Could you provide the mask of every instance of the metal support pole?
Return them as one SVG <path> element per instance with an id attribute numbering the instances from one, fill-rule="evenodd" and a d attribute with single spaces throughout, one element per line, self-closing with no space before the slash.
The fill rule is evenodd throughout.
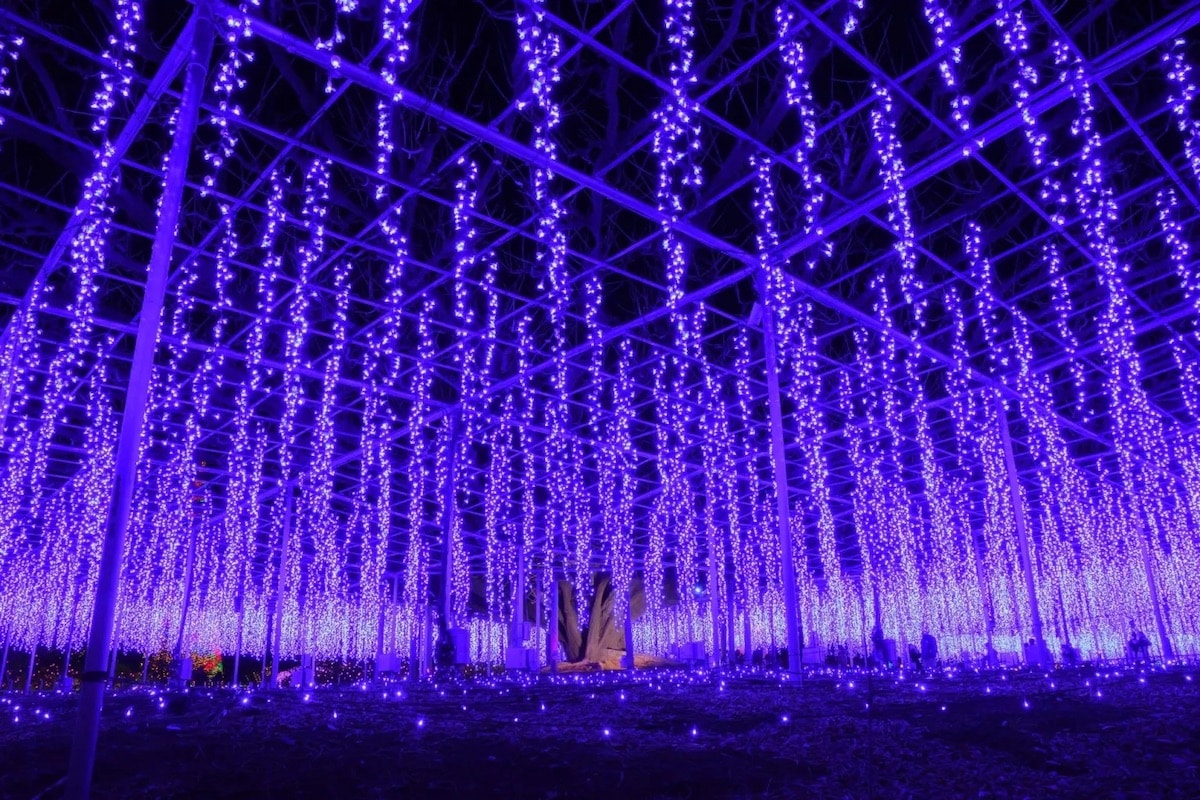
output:
<path id="1" fill-rule="evenodd" d="M 547 661 L 552 672 L 557 672 L 559 644 L 558 618 L 559 614 L 559 585 L 552 566 L 549 566 L 549 609 L 547 629 Z"/>
<path id="2" fill-rule="evenodd" d="M 744 664 L 749 665 L 752 663 L 752 637 L 751 614 L 751 608 L 748 590 L 743 606 L 743 642 Z"/>
<path id="3" fill-rule="evenodd" d="M 513 624 L 510 639 L 510 646 L 515 648 L 523 645 L 524 609 L 524 596 L 526 583 L 525 576 L 525 553 L 523 545 L 517 545 L 517 571 L 516 578 L 513 588 Z"/>
<path id="4" fill-rule="evenodd" d="M 727 645 L 727 663 L 731 666 L 735 665 L 736 638 L 735 634 L 736 628 L 735 583 L 732 576 L 727 582 L 725 599 L 726 615 L 725 637 Z"/>
<path id="5" fill-rule="evenodd" d="M 422 647 L 426 613 L 419 607 L 413 609 L 413 617 L 412 622 L 408 629 L 408 642 L 409 660 L 407 674 L 407 680 L 415 680 L 421 671 Z"/>
<path id="6" fill-rule="evenodd" d="M 1030 610 L 1032 630 L 1040 661 L 1049 655 L 1044 639 L 1043 626 L 1037 595 L 1031 546 L 1026 524 L 1025 514 L 1008 423 L 1006 404 L 1002 398 L 997 397 L 997 413 L 1007 469 L 1020 555 Z"/>
<path id="7" fill-rule="evenodd" d="M 194 572 L 197 530 L 199 519 L 198 515 L 194 517 L 189 536 L 189 544 L 185 562 L 184 589 L 179 627 L 176 641 L 172 656 L 174 675 L 173 681 L 182 684 L 185 631 L 189 612 L 194 579 Z"/>
<path id="8" fill-rule="evenodd" d="M 74 606 L 76 602 L 77 594 L 73 586 L 71 593 L 71 599 L 68 608 L 71 609 L 67 635 L 64 648 L 64 657 L 62 671 L 60 678 L 60 686 L 64 689 L 69 691 L 73 688 L 71 683 L 69 683 L 69 667 L 72 648 L 71 644 L 74 637 L 75 627 L 75 619 Z M 106 659 L 105 670 L 107 679 L 107 657 Z"/>
<path id="9" fill-rule="evenodd" d="M 995 616 L 990 584 L 988 583 L 984 564 L 984 560 L 977 541 L 972 532 L 971 537 L 971 548 L 975 564 L 975 568 L 983 605 L 986 641 L 985 662 L 988 667 L 998 666 L 998 658 L 994 646 Z"/>
<path id="10" fill-rule="evenodd" d="M 2 654 L 0 654 L 0 690 L 3 690 L 5 682 L 6 674 L 7 662 L 11 644 L 13 625 L 10 623 L 6 630 L 5 640 Z"/>
<path id="11" fill-rule="evenodd" d="M 245 603 L 244 590 L 244 575 L 238 589 L 238 593 L 235 597 L 235 609 L 238 615 L 236 649 L 234 659 L 234 666 L 232 674 L 232 685 L 235 689 L 239 686 L 240 674 L 240 661 L 244 644 L 244 607 Z"/>
<path id="12" fill-rule="evenodd" d="M 121 633 L 124 611 L 124 605 L 122 605 L 120 612 L 117 613 L 110 649 L 110 657 L 108 671 L 108 679 L 111 684 L 116 679 L 116 672 L 119 655 Z"/>
<path id="13" fill-rule="evenodd" d="M 206 0 L 199 0 L 194 13 L 196 20 L 162 200 L 150 261 L 116 453 L 112 506 L 109 510 L 100 563 L 94 610 L 85 660 L 79 709 L 65 792 L 67 800 L 85 800 L 89 796 L 107 671 L 106 667 L 122 568 L 125 532 L 128 527 L 160 320 L 188 167 L 190 152 L 213 46 L 213 27 Z"/>
<path id="14" fill-rule="evenodd" d="M 424 618 L 424 636 L 422 658 L 422 675 L 429 675 L 432 669 L 433 649 L 433 617 L 434 611 L 432 605 L 427 605 L 425 609 Z"/>
<path id="15" fill-rule="evenodd" d="M 1174 653 L 1169 637 L 1168 637 L 1156 580 L 1152 554 L 1149 543 L 1149 536 L 1154 535 L 1153 526 L 1138 537 L 1141 543 L 1143 562 L 1154 616 L 1159 635 L 1164 660 L 1174 658 Z"/>
<path id="16" fill-rule="evenodd" d="M 1069 621 L 1065 605 L 1065 599 L 1062 590 L 1061 583 L 1057 588 L 1060 612 L 1062 618 L 1063 630 L 1063 637 L 1066 647 L 1073 650 L 1073 646 L 1070 633 L 1069 625 Z"/>
<path id="17" fill-rule="evenodd" d="M 290 484 L 285 487 L 285 507 L 282 531 L 279 570 L 277 575 L 274 610 L 274 622 L 273 641 L 271 649 L 271 670 L 268 687 L 273 689 L 278 688 L 279 658 L 282 641 L 282 632 L 284 612 L 284 601 L 288 587 L 286 581 L 288 562 L 287 558 L 290 542 L 294 491 Z"/>
<path id="18" fill-rule="evenodd" d="M 374 682 L 379 682 L 381 675 L 382 660 L 384 652 L 384 638 L 386 627 L 386 603 L 381 602 L 379 611 L 378 622 L 378 627 L 376 641 L 376 650 L 372 674 Z"/>
<path id="19" fill-rule="evenodd" d="M 712 648 L 711 663 L 713 667 L 721 666 L 723 652 L 719 611 L 720 603 L 720 579 L 717 573 L 716 558 L 716 548 L 718 544 L 715 531 L 710 530 L 708 536 L 708 555 L 709 559 L 708 580 L 708 588 L 711 626 L 713 643 Z"/>
<path id="20" fill-rule="evenodd" d="M 32 686 L 32 678 L 36 660 L 37 646 L 35 643 L 30 653 L 30 658 L 27 667 L 27 672 L 24 687 L 24 693 L 30 693 Z"/>
<path id="21" fill-rule="evenodd" d="M 537 579 L 534 592 L 535 596 L 535 611 L 533 628 L 534 640 L 534 651 L 539 655 L 542 651 L 541 630 L 542 618 L 543 614 L 542 597 L 544 582 L 544 572 L 537 575 Z"/>
<path id="22" fill-rule="evenodd" d="M 274 619 L 276 600 L 272 597 L 266 597 L 266 603 L 265 638 L 262 653 L 262 671 L 260 684 L 263 689 L 268 688 L 270 678 L 268 666 L 272 649 Z M 268 591 L 268 587 L 264 586 L 264 592 Z"/>
<path id="23" fill-rule="evenodd" d="M 399 585 L 400 577 L 397 573 L 392 580 L 392 621 L 390 634 L 390 653 L 394 655 L 398 655 L 398 640 L 400 621 L 400 610 L 399 599 L 400 589 Z"/>
<path id="24" fill-rule="evenodd" d="M 623 666 L 629 670 L 634 670 L 636 666 L 634 643 L 632 611 L 632 590 L 628 590 L 626 597 L 624 625 L 625 655 Z"/>
<path id="25" fill-rule="evenodd" d="M 447 632 L 453 629 L 456 621 L 453 614 L 453 591 L 454 587 L 453 564 L 453 529 L 456 506 L 456 468 L 457 448 L 456 443 L 459 424 L 459 420 L 456 416 L 451 423 L 451 432 L 446 444 L 448 449 L 447 460 L 446 484 L 443 488 L 443 548 L 444 560 L 443 564 L 442 609 L 444 625 Z"/>
<path id="26" fill-rule="evenodd" d="M 776 346 L 774 313 L 766 297 L 764 278 L 760 275 L 759 289 L 761 298 L 762 319 L 771 430 L 771 442 L 777 500 L 778 530 L 780 542 L 782 581 L 788 654 L 788 672 L 801 675 L 801 635 L 798 609 L 795 564 L 793 560 L 789 497 Z"/>

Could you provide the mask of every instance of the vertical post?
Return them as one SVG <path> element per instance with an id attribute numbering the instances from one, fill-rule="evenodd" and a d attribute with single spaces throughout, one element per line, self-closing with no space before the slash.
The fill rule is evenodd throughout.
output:
<path id="1" fill-rule="evenodd" d="M 373 681 L 378 682 L 381 676 L 381 670 L 384 651 L 384 638 L 386 626 L 386 602 L 381 602 L 379 611 L 375 658 L 373 668 Z"/>
<path id="2" fill-rule="evenodd" d="M 27 666 L 27 672 L 24 687 L 24 693 L 30 693 L 32 686 L 32 678 L 36 660 L 36 656 L 38 647 L 36 642 L 31 649 L 29 662 Z"/>
<path id="3" fill-rule="evenodd" d="M 413 617 L 412 622 L 408 629 L 408 641 L 409 661 L 406 680 L 415 680 L 421 672 L 423 652 L 422 645 L 424 638 L 425 621 L 426 615 L 419 606 L 413 609 Z"/>
<path id="4" fill-rule="evenodd" d="M 114 681 L 116 672 L 119 653 L 121 633 L 121 629 L 123 618 L 124 608 L 122 605 L 121 612 L 117 614 L 110 649 L 110 658 L 108 670 L 108 679 L 110 683 Z"/>
<path id="5" fill-rule="evenodd" d="M 548 564 L 549 586 L 549 609 L 547 625 L 547 661 L 552 672 L 557 672 L 559 642 L 558 618 L 559 614 L 559 588 L 552 564 Z"/>
<path id="6" fill-rule="evenodd" d="M 451 432 L 446 444 L 448 451 L 447 460 L 446 484 L 443 488 L 443 513 L 444 517 L 443 542 L 444 567 L 442 601 L 443 618 L 447 632 L 454 628 L 456 621 L 453 614 L 453 593 L 454 587 L 453 564 L 453 530 L 456 507 L 456 469 L 458 421 L 457 417 L 451 422 Z"/>
<path id="7" fill-rule="evenodd" d="M 1071 640 L 1068 617 L 1065 606 L 1065 599 L 1062 590 L 1061 584 L 1057 586 L 1058 598 L 1063 627 L 1063 636 L 1066 647 L 1073 649 L 1073 645 Z"/>
<path id="8" fill-rule="evenodd" d="M 5 640 L 2 654 L 0 654 L 0 690 L 3 690 L 6 676 L 7 663 L 11 642 L 13 625 L 11 621 L 6 630 Z"/>
<path id="9" fill-rule="evenodd" d="M 1168 637 L 1156 580 L 1153 562 L 1153 557 L 1150 549 L 1148 537 L 1156 534 L 1152 526 L 1148 526 L 1147 531 L 1138 537 L 1141 543 L 1143 562 L 1152 605 L 1152 609 L 1161 643 L 1163 658 L 1170 659 L 1174 657 L 1173 649 Z"/>
<path id="10" fill-rule="evenodd" d="M 424 638 L 422 662 L 423 664 L 423 674 L 428 675 L 432 669 L 433 647 L 433 615 L 434 611 L 432 605 L 427 605 L 425 609 L 424 620 Z"/>
<path id="11" fill-rule="evenodd" d="M 76 592 L 72 589 L 71 596 L 70 609 L 69 613 L 71 614 L 64 650 L 65 651 L 61 676 L 60 677 L 60 687 L 65 690 L 70 691 L 72 687 L 69 676 L 69 668 L 72 649 L 72 641 L 74 637 L 75 615 L 73 610 L 76 600 Z M 107 678 L 107 662 L 104 667 Z"/>
<path id="12" fill-rule="evenodd" d="M 193 588 L 197 529 L 199 522 L 199 515 L 194 515 L 189 537 L 189 544 L 185 562 L 184 589 L 179 627 L 176 641 L 172 656 L 175 675 L 174 680 L 181 683 L 183 679 L 183 648 L 185 632 Z"/>
<path id="13" fill-rule="evenodd" d="M 727 656 L 729 665 L 734 666 L 736 662 L 734 655 L 736 650 L 736 641 L 735 634 L 736 628 L 735 581 L 731 578 L 727 583 L 726 598 L 726 625 L 725 636 L 727 644 Z"/>
<path id="14" fill-rule="evenodd" d="M 390 643 L 390 652 L 394 655 L 398 655 L 398 639 L 400 622 L 399 589 L 399 582 L 400 578 L 399 574 L 394 574 L 392 582 L 392 618 Z"/>
<path id="15" fill-rule="evenodd" d="M 995 617 L 990 585 L 987 579 L 983 556 L 973 531 L 969 531 L 970 543 L 971 550 L 974 561 L 977 580 L 980 590 L 984 615 L 986 643 L 985 657 L 988 667 L 995 666 L 998 662 L 995 654 L 994 643 Z"/>
<path id="16" fill-rule="evenodd" d="M 512 626 L 510 647 L 519 648 L 524 639 L 521 635 L 524 621 L 524 584 L 524 547 L 517 544 L 517 573 L 516 580 L 512 586 Z"/>
<path id="17" fill-rule="evenodd" d="M 624 631 L 625 649 L 624 667 L 629 670 L 634 670 L 636 665 L 633 630 L 632 607 L 632 588 L 627 593 L 625 607 Z"/>
<path id="18" fill-rule="evenodd" d="M 274 621 L 273 640 L 271 650 L 271 672 L 268 685 L 271 689 L 278 688 L 279 658 L 282 641 L 282 625 L 284 614 L 284 602 L 288 588 L 286 579 L 292 519 L 293 490 L 291 484 L 286 484 L 283 490 L 285 494 L 285 507 L 281 540 L 280 560 L 276 583 L 274 610 Z"/>
<path id="19" fill-rule="evenodd" d="M 544 583 L 544 572 L 537 574 L 537 582 L 535 588 L 535 611 L 533 627 L 534 641 L 534 652 L 540 654 L 542 645 L 541 637 L 542 605 L 542 595 Z"/>
<path id="20" fill-rule="evenodd" d="M 713 643 L 711 660 L 712 666 L 717 667 L 721 666 L 723 650 L 721 638 L 721 629 L 719 616 L 720 600 L 720 577 L 717 573 L 717 566 L 716 549 L 719 545 L 715 530 L 708 530 L 708 553 L 709 559 L 708 582 L 710 614 Z"/>
<path id="21" fill-rule="evenodd" d="M 524 621 L 524 605 L 526 581 L 525 576 L 525 553 L 523 545 L 517 544 L 517 572 L 515 582 L 513 586 L 513 623 L 510 638 L 510 646 L 516 648 L 522 646 L 524 639 L 523 635 Z"/>
<path id="22" fill-rule="evenodd" d="M 270 684 L 270 677 L 269 664 L 274 632 L 274 621 L 276 600 L 270 595 L 265 596 L 266 604 L 265 637 L 263 649 L 261 684 L 262 689 L 268 688 Z M 270 589 L 264 585 L 264 594 Z"/>
<path id="23" fill-rule="evenodd" d="M 801 636 L 798 609 L 795 564 L 793 559 L 789 496 L 775 337 L 775 324 L 774 313 L 766 295 L 765 287 L 760 281 L 760 289 L 763 331 L 771 431 L 771 442 L 777 498 L 778 532 L 780 541 L 782 582 L 788 655 L 788 672 L 801 675 Z"/>
<path id="24" fill-rule="evenodd" d="M 243 642 L 244 632 L 244 607 L 245 603 L 244 592 L 244 575 L 240 582 L 237 594 L 235 596 L 235 609 L 238 616 L 234 665 L 231 682 L 234 689 L 238 688 L 240 677 L 240 660 L 244 646 Z"/>
<path id="25" fill-rule="evenodd" d="M 115 459 L 113 494 L 102 548 L 94 609 L 81 683 L 82 689 L 65 791 L 67 800 L 87 800 L 90 790 L 106 676 L 106 665 L 121 574 L 125 532 L 128 526 L 155 351 L 178 220 L 186 182 L 189 157 L 213 46 L 213 28 L 207 0 L 199 0 L 195 7 L 195 25 L 176 126 L 151 255 Z"/>
<path id="26" fill-rule="evenodd" d="M 743 641 L 744 663 L 749 666 L 752 662 L 752 637 L 751 614 L 751 607 L 748 589 L 743 604 Z"/>
<path id="27" fill-rule="evenodd" d="M 1008 475 L 1020 555 L 1030 610 L 1033 637 L 1041 660 L 1049 654 L 1044 640 L 1043 627 L 1037 596 L 1031 548 L 1027 529 L 1024 509 L 1008 423 L 1006 405 L 1002 397 L 997 394 L 997 413 Z"/>

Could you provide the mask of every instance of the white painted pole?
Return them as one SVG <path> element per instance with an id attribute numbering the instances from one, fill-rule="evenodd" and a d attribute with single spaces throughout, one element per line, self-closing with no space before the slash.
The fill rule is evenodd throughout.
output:
<path id="1" fill-rule="evenodd" d="M 749 666 L 752 662 L 752 637 L 751 614 L 751 604 L 748 591 L 743 606 L 743 621 L 744 663 Z"/>
<path id="2" fill-rule="evenodd" d="M 100 563 L 96 597 L 84 667 L 80 702 L 65 792 L 67 800 L 85 800 L 89 795 L 107 672 L 106 665 L 121 574 L 125 532 L 128 527 L 158 333 L 191 150 L 213 45 L 213 27 L 206 0 L 197 0 L 194 13 L 197 21 L 190 50 L 158 222 L 152 249 L 115 459 L 115 475 L 112 506 L 109 510 Z"/>
<path id="3" fill-rule="evenodd" d="M 193 520 L 189 534 L 189 544 L 185 562 L 184 589 L 179 627 L 173 655 L 174 680 L 182 685 L 183 659 L 185 655 L 183 651 L 187 620 L 190 608 L 191 597 L 193 589 L 197 531 L 200 517 L 196 516 Z"/>
<path id="4" fill-rule="evenodd" d="M 552 672 L 557 672 L 559 644 L 559 631 L 558 627 L 559 607 L 559 585 L 551 565 L 549 571 L 549 609 L 547 629 L 547 661 Z"/>
<path id="5" fill-rule="evenodd" d="M 454 619 L 453 606 L 454 577 L 453 572 L 453 528 L 456 509 L 456 470 L 458 419 L 454 418 L 451 423 L 451 433 L 446 442 L 447 458 L 446 484 L 443 488 L 443 549 L 444 559 L 443 566 L 442 607 L 444 626 L 448 633 L 454 628 L 457 621 Z"/>
<path id="6" fill-rule="evenodd" d="M 5 640 L 2 655 L 0 655 L 0 690 L 3 690 L 6 673 L 7 663 L 11 642 L 13 626 L 11 622 L 6 631 Z"/>
<path id="7" fill-rule="evenodd" d="M 772 451 L 777 500 L 778 532 L 780 542 L 782 582 L 788 655 L 788 671 L 798 676 L 801 674 L 801 634 L 798 608 L 795 564 L 793 559 L 788 480 L 776 350 L 774 314 L 760 281 L 760 294 L 765 298 L 761 305 L 769 405 Z"/>
<path id="8" fill-rule="evenodd" d="M 1003 445 L 1020 556 L 1030 610 L 1033 637 L 1040 654 L 1044 655 L 1049 654 L 1044 640 L 1043 625 L 1037 596 L 1031 545 L 1027 531 L 1024 505 L 1019 485 L 1019 481 L 1007 418 L 1007 408 L 1003 399 L 997 394 L 997 418 Z"/>
<path id="9" fill-rule="evenodd" d="M 535 611 L 533 628 L 534 640 L 534 652 L 540 654 L 542 651 L 542 639 L 541 628 L 543 613 L 543 607 L 542 598 L 545 579 L 544 572 L 536 574 L 537 584 L 535 587 Z"/>
<path id="10" fill-rule="evenodd" d="M 1173 649 L 1167 631 L 1162 611 L 1161 601 L 1159 596 L 1152 555 L 1149 544 L 1149 536 L 1156 535 L 1154 530 L 1151 526 L 1147 531 L 1138 536 L 1141 546 L 1144 568 L 1157 629 L 1160 639 L 1163 659 L 1170 659 L 1174 657 Z"/>
<path id="11" fill-rule="evenodd" d="M 267 687 L 274 689 L 278 688 L 279 658 L 282 641 L 282 626 L 284 615 L 284 602 L 288 588 L 286 581 L 286 575 L 288 567 L 288 554 L 292 521 L 293 490 L 290 484 L 285 486 L 285 507 L 282 531 L 279 569 L 276 582 L 273 641 L 271 649 L 271 671 Z"/>
<path id="12" fill-rule="evenodd" d="M 636 667 L 636 662 L 634 646 L 633 624 L 632 613 L 632 589 L 627 594 L 625 606 L 624 632 L 625 646 L 625 661 L 624 665 L 627 670 L 634 670 Z"/>
<path id="13" fill-rule="evenodd" d="M 37 647 L 36 643 L 31 650 L 29 662 L 27 666 L 27 672 L 24 687 L 24 693 L 30 693 L 32 686 L 32 677 L 36 660 Z"/>
<path id="14" fill-rule="evenodd" d="M 722 651 L 721 630 L 719 614 L 720 600 L 719 586 L 721 582 L 717 572 L 717 566 L 716 549 L 719 544 L 715 530 L 709 529 L 708 534 L 708 587 L 710 618 L 713 642 L 712 646 L 711 663 L 712 667 L 719 667 L 722 662 Z"/>
<path id="15" fill-rule="evenodd" d="M 232 685 L 235 689 L 239 686 L 240 672 L 240 661 L 244 647 L 243 641 L 244 633 L 244 608 L 245 604 L 244 589 L 244 575 L 241 580 L 235 600 L 236 611 L 238 615 L 236 647 L 232 677 Z"/>
<path id="16" fill-rule="evenodd" d="M 525 553 L 523 545 L 517 545 L 517 571 L 515 583 L 513 587 L 513 625 L 511 633 L 511 647 L 521 647 L 523 643 L 524 604 L 526 583 L 525 566 Z"/>

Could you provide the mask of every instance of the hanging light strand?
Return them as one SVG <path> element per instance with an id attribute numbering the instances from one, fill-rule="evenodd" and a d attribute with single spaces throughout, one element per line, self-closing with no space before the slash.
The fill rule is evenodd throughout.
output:
<path id="1" fill-rule="evenodd" d="M 24 45 L 24 37 L 17 35 L 0 36 L 0 101 L 5 101 L 12 96 L 12 88 L 8 80 L 13 66 L 19 59 L 20 50 Z M 0 128 L 4 125 L 4 114 L 0 107 Z"/>
<path id="2" fill-rule="evenodd" d="M 818 215 L 825 202 L 824 178 L 812 164 L 816 156 L 818 130 L 815 107 L 809 80 L 805 44 L 798 36 L 796 15 L 784 5 L 775 8 L 775 19 L 781 59 L 786 67 L 786 98 L 789 105 L 796 109 L 801 127 L 801 138 L 794 150 L 794 156 L 806 194 L 804 200 L 804 222 L 802 231 L 805 236 L 814 234 L 820 237 L 823 233 L 818 221 Z M 833 244 L 830 238 L 823 243 L 825 258 L 831 257 Z M 815 265 L 811 260 L 807 263 L 810 269 Z"/>
<path id="3" fill-rule="evenodd" d="M 903 149 L 898 135 L 895 109 L 890 91 L 881 83 L 872 80 L 872 88 L 877 101 L 872 107 L 870 114 L 875 152 L 881 163 L 884 188 L 889 198 L 888 221 L 897 238 L 893 246 L 901 262 L 900 286 L 905 300 L 912 310 L 918 331 L 924 329 L 927 300 L 923 295 L 925 287 L 918 274 L 916 235 L 912 219 L 906 182 L 906 168 L 903 156 Z"/>
<path id="4" fill-rule="evenodd" d="M 1192 67 L 1186 58 L 1186 39 L 1176 37 L 1161 58 L 1171 90 L 1166 101 L 1184 143 L 1184 151 L 1190 171 L 1198 183 L 1200 183 L 1200 122 L 1193 113 L 1193 106 L 1197 93 L 1197 86 L 1191 76 Z"/>
<path id="5" fill-rule="evenodd" d="M 938 70 L 945 88 L 952 93 L 951 106 L 951 116 L 960 131 L 965 134 L 971 131 L 970 116 L 971 96 L 964 91 L 959 79 L 958 68 L 962 59 L 962 47 L 956 44 L 949 47 L 947 55 L 938 61 Z M 943 0 L 924 0 L 923 7 L 924 15 L 933 33 L 935 48 L 943 51 L 954 37 L 954 20 Z M 969 155 L 969 147 L 963 155 Z"/>
<path id="6" fill-rule="evenodd" d="M 379 96 L 376 105 L 377 119 L 375 171 L 380 180 L 376 187 L 376 200 L 382 199 L 386 193 L 386 179 L 390 176 L 395 147 L 393 116 L 395 108 L 403 99 L 403 90 L 399 82 L 399 73 L 407 63 L 411 47 L 408 37 L 411 12 L 419 0 L 381 0 L 382 35 L 385 43 L 384 58 L 379 75 L 391 90 L 391 96 Z M 349 14 L 353 10 L 345 0 L 339 0 L 338 12 L 342 14 Z"/>

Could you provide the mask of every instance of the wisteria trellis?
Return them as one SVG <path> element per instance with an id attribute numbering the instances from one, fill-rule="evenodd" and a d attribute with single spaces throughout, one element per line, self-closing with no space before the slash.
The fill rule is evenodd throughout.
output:
<path id="1" fill-rule="evenodd" d="M 542 0 L 524 1 L 502 30 L 516 68 L 495 120 L 429 80 L 439 13 L 421 2 L 323 3 L 315 26 L 269 20 L 250 2 L 196 4 L 216 16 L 218 40 L 152 383 L 114 631 L 120 648 L 358 658 L 427 652 L 432 618 L 475 631 L 483 658 L 502 659 L 500 626 L 566 581 L 580 624 L 589 624 L 596 576 L 609 576 L 618 628 L 630 607 L 640 650 L 704 640 L 713 655 L 785 642 L 788 620 L 812 643 L 865 643 L 876 626 L 905 642 L 933 632 L 948 653 L 1016 650 L 1031 637 L 1104 657 L 1122 654 L 1131 618 L 1167 653 L 1197 650 L 1200 487 L 1200 398 L 1195 387 L 1200 289 L 1190 243 L 1200 182 L 1191 46 L 1194 9 L 1162 14 L 1104 52 L 1091 52 L 1039 2 L 998 2 L 993 9 L 925 0 L 913 58 L 871 61 L 892 14 L 887 4 L 833 0 L 819 7 L 664 0 L 640 34 L 628 33 L 633 3 L 619 3 L 600 20 Z M 0 241 L 22 282 L 8 302 L 3 351 L 4 462 L 0 480 L 0 630 L 9 648 L 77 648 L 88 639 L 136 306 L 117 298 L 118 283 L 138 285 L 138 220 L 121 213 L 123 185 L 158 204 L 167 158 L 177 100 L 168 93 L 134 150 L 117 155 L 113 141 L 154 66 L 136 44 L 149 35 L 139 2 L 118 0 L 102 13 L 112 29 L 95 53 L 89 162 L 63 263 L 36 264 L 50 249 Z M 332 136 L 278 129 L 258 96 L 270 74 L 268 42 L 315 64 L 323 110 L 371 97 L 343 152 Z M 35 148 L 36 112 L 20 101 L 23 49 L 68 43 L 18 9 L 0 15 L 0 150 Z M 789 609 L 776 497 L 785 492 L 798 601 Z M 1154 96 L 1121 97 L 1111 77 L 1142 69 Z M 864 67 L 836 97 L 823 85 L 841 56 Z M 629 97 L 587 82 L 606 68 L 637 82 Z M 721 51 L 726 15 L 756 50 Z M 767 384 L 780 383 L 784 427 L 772 430 Z M 1132 177 L 1116 161 L 1135 148 L 1154 164 Z M 782 434 L 785 486 L 776 481 L 774 434 Z M 621 53 L 621 44 L 653 50 L 648 67 Z M 26 199 L 19 176 L 4 173 L 0 190 Z M 723 101 L 731 92 L 753 107 L 744 121 Z M 765 364 L 764 332 L 774 337 L 776 363 Z M 977 190 L 936 196 L 939 181 Z M 971 63 L 985 52 L 992 81 Z"/>

